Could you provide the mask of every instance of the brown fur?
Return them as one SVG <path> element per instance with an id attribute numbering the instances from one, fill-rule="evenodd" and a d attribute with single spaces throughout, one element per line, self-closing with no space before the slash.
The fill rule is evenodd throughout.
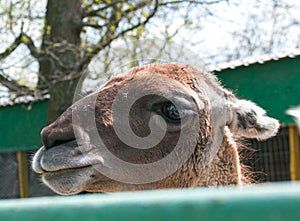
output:
<path id="1" fill-rule="evenodd" d="M 44 145 L 36 155 L 33 161 L 33 169 L 37 172 L 43 174 L 43 182 L 55 191 L 61 194 L 73 194 L 83 191 L 104 192 L 165 188 L 174 188 L 227 185 L 241 185 L 247 181 L 241 167 L 237 143 L 233 138 L 233 133 L 237 136 L 265 138 L 275 135 L 279 122 L 266 116 L 263 110 L 251 102 L 237 99 L 231 92 L 223 88 L 214 75 L 202 72 L 188 65 L 182 64 L 152 64 L 134 68 L 125 73 L 114 78 L 108 82 L 98 91 L 78 101 L 53 123 L 42 130 L 42 137 Z M 112 113 L 112 107 L 118 93 L 123 89 L 127 92 L 119 99 L 125 99 L 128 94 L 138 94 L 140 91 L 161 94 L 167 97 L 177 96 L 178 92 L 187 97 L 188 104 L 196 105 L 199 118 L 184 126 L 190 136 L 185 142 L 186 147 L 196 140 L 193 152 L 187 161 L 175 172 L 169 176 L 157 181 L 143 184 L 130 184 L 117 181 L 109 178 L 100 173 L 95 168 L 89 166 L 101 161 L 104 166 L 110 164 L 96 151 L 97 144 L 83 137 L 81 141 L 75 140 L 73 127 L 78 127 L 72 120 L 72 112 L 77 111 L 83 118 L 92 114 L 91 107 L 95 104 L 95 116 L 97 129 L 102 138 L 104 143 L 114 155 L 127 162 L 138 164 L 147 164 L 163 158 L 173 151 L 180 133 L 171 131 L 173 125 L 168 123 L 168 132 L 158 145 L 152 148 L 143 150 L 131 148 L 120 141 L 113 128 L 113 122 L 117 122 L 122 117 Z M 151 103 L 160 99 L 152 95 L 143 98 L 132 107 L 130 122 L 131 128 L 137 136 L 144 137 L 150 133 L 147 123 L 152 115 L 152 109 L 148 111 L 147 106 L 152 108 Z M 92 121 L 86 120 L 80 128 L 87 134 L 92 134 Z M 82 159 L 80 154 L 84 154 L 90 164 L 78 163 L 78 159 Z M 175 153 L 180 157 L 185 150 L 184 146 Z M 201 128 L 195 128 L 194 122 L 198 122 Z M 196 134 L 192 132 L 200 131 Z"/>

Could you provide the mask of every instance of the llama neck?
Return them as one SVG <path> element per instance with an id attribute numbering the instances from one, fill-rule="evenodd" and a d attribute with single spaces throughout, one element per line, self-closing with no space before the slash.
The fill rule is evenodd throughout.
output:
<path id="1" fill-rule="evenodd" d="M 242 181 L 243 177 L 241 169 L 239 156 L 237 147 L 237 143 L 234 140 L 230 131 L 226 127 L 223 140 L 220 148 L 214 160 L 208 165 L 199 172 L 200 175 L 196 186 L 209 186 L 230 185 L 242 185 Z"/>

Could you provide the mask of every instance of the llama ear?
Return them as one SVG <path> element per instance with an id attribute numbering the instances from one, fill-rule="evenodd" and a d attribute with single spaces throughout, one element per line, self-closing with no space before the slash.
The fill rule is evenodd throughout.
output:
<path id="1" fill-rule="evenodd" d="M 271 137 L 276 135 L 279 127 L 279 123 L 276 119 L 266 116 L 266 111 L 252 102 L 247 100 L 240 100 L 238 99 L 233 102 L 230 102 L 229 108 L 230 110 L 230 120 L 228 124 L 229 127 L 232 132 L 237 135 L 249 138 L 255 138 L 261 140 L 267 139 Z"/>

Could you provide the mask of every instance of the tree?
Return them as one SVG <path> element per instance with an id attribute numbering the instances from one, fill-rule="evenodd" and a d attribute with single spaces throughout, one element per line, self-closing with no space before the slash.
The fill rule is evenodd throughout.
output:
<path id="1" fill-rule="evenodd" d="M 6 50 L 0 54 L 0 59 L 5 59 L 15 51 L 21 45 L 25 45 L 29 51 L 32 58 L 36 59 L 39 67 L 37 87 L 33 90 L 23 85 L 21 86 L 17 81 L 2 73 L 0 76 L 1 83 L 17 95 L 35 94 L 39 96 L 44 94 L 49 93 L 51 98 L 49 102 L 48 117 L 48 122 L 52 121 L 67 108 L 71 104 L 76 86 L 80 77 L 94 57 L 100 52 L 111 45 L 115 41 L 128 33 L 133 31 L 142 32 L 147 23 L 157 14 L 160 7 L 168 8 L 173 10 L 178 8 L 180 4 L 187 6 L 192 4 L 197 5 L 207 5 L 220 2 L 223 0 L 209 1 L 170 1 L 148 0 L 139 1 L 111 0 L 66 0 L 62 1 L 52 0 L 48 0 L 46 7 L 45 20 L 40 47 L 35 43 L 34 38 L 24 31 L 24 26 L 31 22 L 35 19 L 32 14 L 22 17 L 22 23 L 20 27 L 19 33 L 14 40 Z M 10 1 L 9 12 L 11 17 L 16 9 L 22 10 L 24 8 L 32 6 L 32 1 L 28 0 L 26 4 L 21 1 Z M 11 31 L 15 33 L 14 28 L 10 27 Z M 89 39 L 91 34 L 94 39 Z M 12 23 L 11 26 L 18 25 Z"/>
<path id="2" fill-rule="evenodd" d="M 253 0 L 232 0 L 228 9 L 224 8 L 224 11 L 215 12 L 219 17 L 224 18 L 220 24 L 214 17 L 206 23 L 211 26 L 214 23 L 218 23 L 220 29 L 221 28 L 226 27 L 228 36 L 221 34 L 220 37 L 223 46 L 219 46 L 216 52 L 208 52 L 209 56 L 213 57 L 215 62 L 223 62 L 241 59 L 249 56 L 254 57 L 258 55 L 269 54 L 281 52 L 286 52 L 289 50 L 300 47 L 300 31 L 299 26 L 300 16 L 300 2 L 295 0 L 271 0 L 267 1 Z M 223 13 L 228 13 L 230 9 L 230 14 L 226 17 Z M 221 51 L 222 56 L 219 55 Z"/>

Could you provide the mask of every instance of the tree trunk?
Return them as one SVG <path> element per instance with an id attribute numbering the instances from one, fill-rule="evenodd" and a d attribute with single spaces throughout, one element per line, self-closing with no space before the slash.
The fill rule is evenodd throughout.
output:
<path id="1" fill-rule="evenodd" d="M 39 62 L 40 67 L 39 72 L 38 90 L 48 89 L 50 95 L 50 99 L 48 107 L 48 115 L 47 122 L 50 123 L 56 119 L 66 108 L 72 104 L 74 92 L 81 73 L 79 66 L 80 54 L 80 48 L 81 14 L 81 0 L 66 0 L 62 1 L 58 0 L 48 0 L 42 47 L 42 49 L 45 55 Z"/>

